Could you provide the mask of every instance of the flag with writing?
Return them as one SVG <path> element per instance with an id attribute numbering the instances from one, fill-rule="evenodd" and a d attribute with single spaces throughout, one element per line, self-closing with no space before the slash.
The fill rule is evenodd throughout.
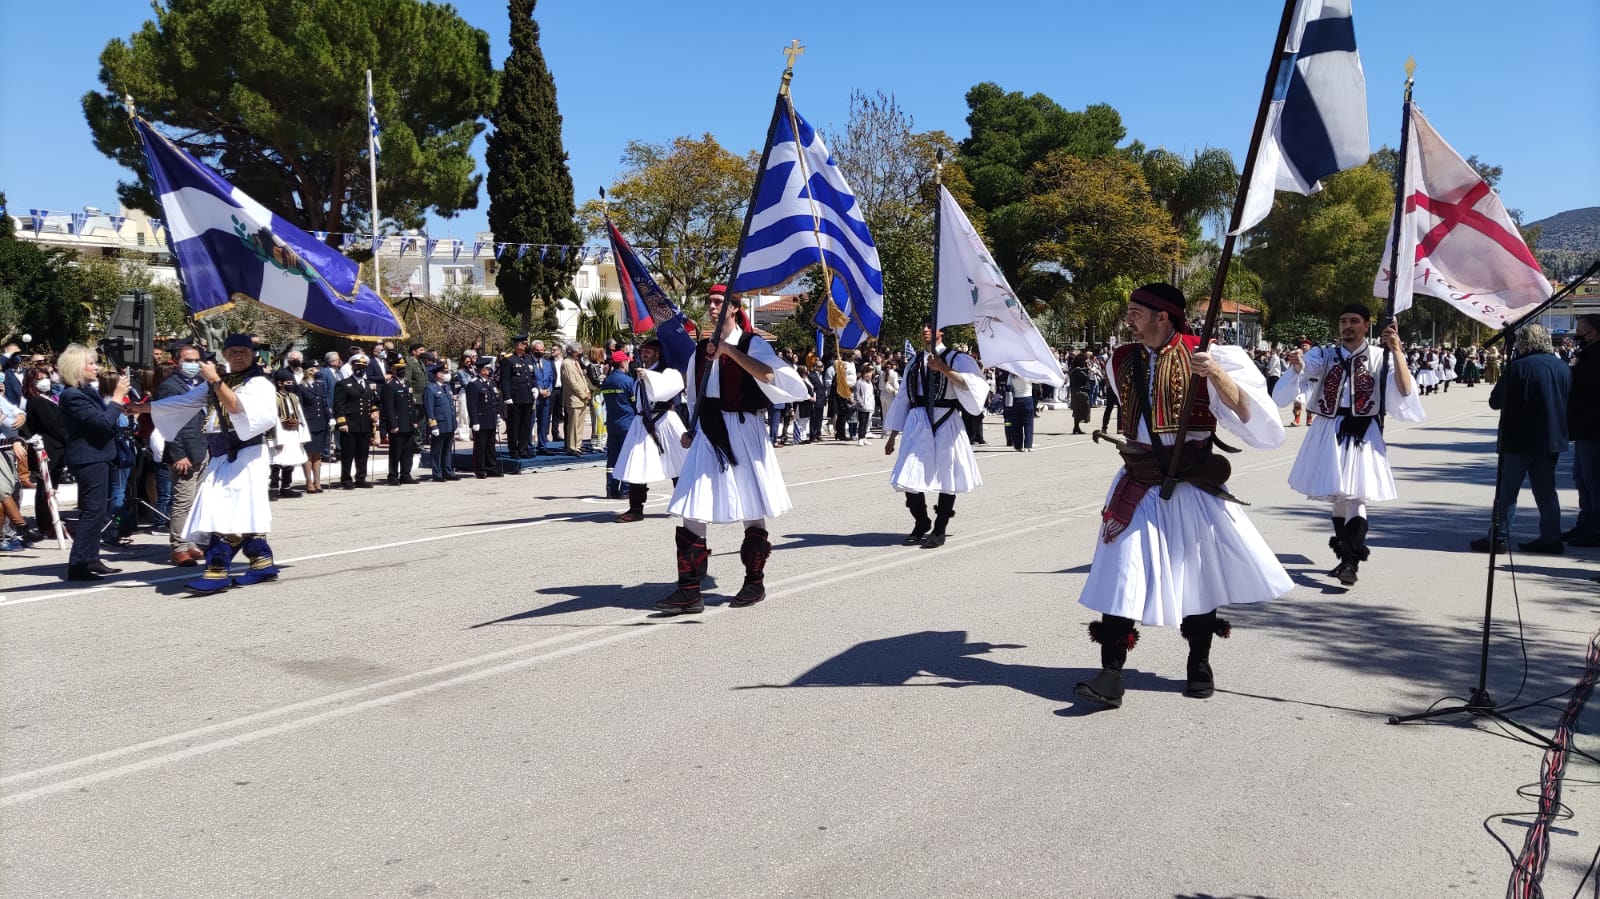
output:
<path id="1" fill-rule="evenodd" d="M 196 318 L 224 309 L 245 297 L 297 319 L 318 331 L 363 339 L 402 337 L 407 332 L 393 309 L 375 291 L 358 281 L 358 264 L 272 212 L 148 126 L 141 118 L 135 121 L 166 220 L 170 243 L 183 279 L 186 303 Z"/>
<path id="2" fill-rule="evenodd" d="M 606 223 L 614 263 L 617 270 L 625 322 L 636 335 L 654 330 L 662 345 L 662 356 L 668 365 L 685 372 L 695 350 L 694 340 L 687 333 L 685 316 L 658 285 L 634 250 L 608 217 Z"/>
<path id="3" fill-rule="evenodd" d="M 1262 221 L 1272 209 L 1274 193 L 1280 190 L 1309 195 L 1321 189 L 1321 178 L 1366 163 L 1370 152 L 1364 76 L 1356 46 L 1350 0 L 1297 0 L 1286 43 L 1278 49 L 1278 74 L 1254 166 L 1246 192 L 1246 201 L 1235 233 L 1242 233 Z"/>
<path id="4" fill-rule="evenodd" d="M 1060 387 L 1066 378 L 1055 355 L 1038 331 L 973 226 L 951 194 L 941 185 L 939 189 L 938 305 L 937 322 L 940 327 L 972 323 L 977 338 L 978 354 L 984 365 L 1002 368 L 1029 380 Z"/>
<path id="5" fill-rule="evenodd" d="M 1375 296 L 1387 298 L 1391 281 L 1398 274 L 1395 295 L 1395 314 L 1412 306 L 1414 292 L 1441 298 L 1462 313 L 1495 329 L 1519 318 L 1518 311 L 1540 304 L 1551 295 L 1551 286 L 1496 192 L 1433 128 L 1416 104 L 1411 105 L 1408 125 L 1407 156 L 1402 186 L 1403 210 L 1400 221 L 1398 266 L 1390 253 L 1394 236 L 1393 223 L 1373 289 Z"/>
<path id="6" fill-rule="evenodd" d="M 819 266 L 825 271 L 831 287 L 821 306 L 826 328 L 840 336 L 842 346 L 853 347 L 880 331 L 883 313 L 883 277 L 878 253 L 854 193 L 817 133 L 795 110 L 787 95 L 779 95 L 745 233 L 741 237 L 731 293 L 739 295 L 775 291 Z"/>

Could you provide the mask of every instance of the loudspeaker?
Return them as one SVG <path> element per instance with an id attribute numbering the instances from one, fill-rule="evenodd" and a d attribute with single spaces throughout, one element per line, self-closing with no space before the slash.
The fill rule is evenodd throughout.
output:
<path id="1" fill-rule="evenodd" d="M 142 290 L 119 295 L 113 308 L 110 321 L 101 346 L 102 351 L 119 368 L 130 367 L 148 369 L 154 366 L 154 301 Z"/>

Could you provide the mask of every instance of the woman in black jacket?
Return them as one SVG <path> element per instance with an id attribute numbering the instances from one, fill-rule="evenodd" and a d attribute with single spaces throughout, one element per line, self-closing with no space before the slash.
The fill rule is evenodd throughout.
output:
<path id="1" fill-rule="evenodd" d="M 41 364 L 25 373 L 24 394 L 27 434 L 41 438 L 44 451 L 48 457 L 48 471 L 51 487 L 59 491 L 65 471 L 65 448 L 67 437 L 63 417 L 52 391 L 51 370 L 49 365 Z M 41 483 L 35 493 L 35 513 L 38 529 L 48 538 L 55 538 L 54 523 L 49 510 L 49 496 Z M 46 467 L 35 464 L 35 471 Z"/>
<path id="2" fill-rule="evenodd" d="M 127 378 L 119 378 L 109 402 L 94 389 L 100 368 L 95 352 L 82 344 L 70 344 L 61 355 L 56 366 L 66 386 L 59 403 L 66 436 L 64 457 L 77 482 L 79 515 L 65 578 L 69 581 L 92 581 L 119 570 L 105 565 L 99 559 L 101 535 L 109 516 L 109 492 L 113 466 L 117 457 L 116 437 L 122 402 L 130 387 Z"/>

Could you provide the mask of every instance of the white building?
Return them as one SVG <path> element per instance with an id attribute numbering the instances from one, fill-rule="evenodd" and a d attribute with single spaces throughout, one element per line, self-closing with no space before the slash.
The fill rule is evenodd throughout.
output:
<path id="1" fill-rule="evenodd" d="M 9 214 L 17 238 L 50 249 L 69 250 L 85 258 L 122 258 L 145 262 L 155 282 L 177 285 L 177 273 L 173 260 L 166 247 L 164 230 L 141 211 L 122 209 L 113 215 L 91 206 L 83 206 L 81 210 L 29 209 L 25 215 Z"/>

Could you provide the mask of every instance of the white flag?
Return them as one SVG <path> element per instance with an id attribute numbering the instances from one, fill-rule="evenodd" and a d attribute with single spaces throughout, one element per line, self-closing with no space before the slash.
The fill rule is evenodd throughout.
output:
<path id="1" fill-rule="evenodd" d="M 1390 255 L 1394 233 L 1392 223 L 1373 290 L 1375 296 L 1387 298 L 1392 272 L 1398 272 L 1394 313 L 1410 308 L 1414 291 L 1441 298 L 1466 315 L 1497 330 L 1519 317 L 1517 310 L 1535 306 L 1551 296 L 1551 286 L 1497 194 L 1458 153 L 1439 136 L 1416 105 L 1412 103 L 1403 194 L 1405 201 L 1400 230 L 1398 267 Z"/>
<path id="2" fill-rule="evenodd" d="M 1298 0 L 1285 46 L 1279 48 L 1279 72 L 1254 165 L 1246 191 L 1246 202 L 1235 235 L 1255 226 L 1270 212 L 1275 191 L 1282 190 L 1308 195 L 1321 190 L 1321 178 L 1365 163 L 1370 155 L 1364 77 L 1355 42 L 1350 0 Z"/>
<path id="3" fill-rule="evenodd" d="M 982 364 L 1004 369 L 1029 380 L 1061 387 L 1066 378 L 1054 353 L 1042 338 L 968 219 L 946 188 L 940 185 L 940 216 L 937 321 L 940 327 L 973 323 Z"/>

